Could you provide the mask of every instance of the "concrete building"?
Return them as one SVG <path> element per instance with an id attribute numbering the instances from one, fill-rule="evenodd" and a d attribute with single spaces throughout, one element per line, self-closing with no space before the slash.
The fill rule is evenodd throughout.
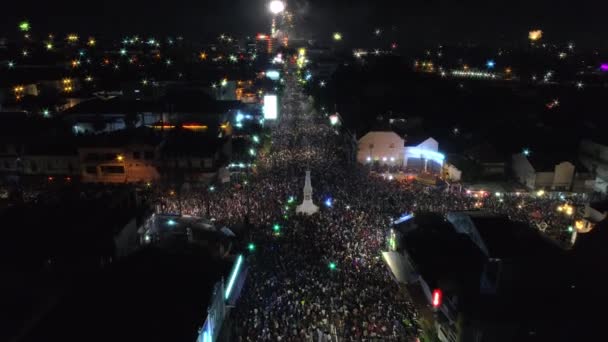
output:
<path id="1" fill-rule="evenodd" d="M 598 141 L 588 140 L 584 140 L 580 143 L 579 150 L 579 160 L 591 173 L 595 180 L 593 191 L 599 193 L 603 197 L 608 196 L 608 144 L 602 143 Z"/>
<path id="2" fill-rule="evenodd" d="M 527 225 L 513 222 L 507 218 L 481 212 L 455 212 L 447 214 L 447 221 L 442 215 L 428 214 L 407 215 L 396 221 L 390 239 L 390 251 L 383 254 L 397 281 L 405 285 L 420 313 L 422 319 L 432 327 L 441 342 L 470 341 L 519 341 L 533 335 L 540 340 L 567 336 L 569 318 L 562 315 L 558 308 L 564 310 L 565 302 L 561 300 L 568 292 L 568 281 L 562 276 L 568 272 L 567 254 Z"/>
<path id="3" fill-rule="evenodd" d="M 358 144 L 357 161 L 362 164 L 376 162 L 385 165 L 395 165 L 399 166 L 403 165 L 404 159 L 404 139 L 394 132 L 390 131 L 371 131 L 358 140 Z"/>
<path id="4" fill-rule="evenodd" d="M 554 158 L 550 156 L 542 155 L 538 156 L 526 155 L 522 153 L 512 155 L 512 171 L 517 181 L 531 190 L 542 189 L 554 191 L 585 192 L 591 185 L 588 181 L 588 175 L 581 169 L 577 170 L 575 163 L 569 160 L 558 157 Z"/>
<path id="5" fill-rule="evenodd" d="M 105 134 L 81 137 L 78 150 L 81 178 L 82 182 L 95 183 L 116 183 L 151 182 L 160 179 L 160 174 L 158 170 L 158 165 L 160 157 L 161 139 L 152 132 L 146 129 L 141 129 L 136 131 L 121 131 L 110 134 Z"/>
<path id="6" fill-rule="evenodd" d="M 430 137 L 423 139 L 407 139 L 407 145 L 404 150 L 403 164 L 405 168 L 418 172 L 440 173 L 442 169 L 445 160 L 445 156 L 439 152 L 438 143 L 435 139 Z"/>

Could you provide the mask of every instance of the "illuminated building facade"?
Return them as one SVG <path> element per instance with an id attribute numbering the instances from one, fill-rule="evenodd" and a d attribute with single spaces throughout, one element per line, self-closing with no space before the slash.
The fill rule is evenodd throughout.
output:
<path id="1" fill-rule="evenodd" d="M 357 161 L 362 164 L 375 163 L 379 163 L 382 165 L 392 165 L 399 166 L 403 165 L 404 139 L 394 132 L 390 131 L 373 131 L 366 134 L 358 140 L 358 144 Z"/>
<path id="2" fill-rule="evenodd" d="M 413 171 L 418 172 L 437 174 L 441 172 L 445 159 L 444 155 L 438 151 L 438 142 L 432 138 L 428 138 L 421 142 L 414 141 L 414 144 L 410 145 L 411 141 L 407 141 L 409 146 L 405 146 L 403 159 L 404 161 L 404 167 Z"/>

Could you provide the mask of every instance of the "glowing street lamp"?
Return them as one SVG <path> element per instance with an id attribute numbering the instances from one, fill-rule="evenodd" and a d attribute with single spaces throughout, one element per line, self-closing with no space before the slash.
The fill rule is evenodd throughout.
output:
<path id="1" fill-rule="evenodd" d="M 283 1 L 277 0 L 272 0 L 269 5 L 269 9 L 272 13 L 276 15 L 284 11 L 285 9 L 285 5 Z"/>
<path id="2" fill-rule="evenodd" d="M 334 34 L 333 32 L 333 37 L 334 41 L 341 41 L 343 37 L 341 33 L 337 32 L 335 32 Z"/>
<path id="3" fill-rule="evenodd" d="M 334 270 L 337 268 L 337 264 L 335 262 L 331 262 L 328 264 L 328 268 L 333 271 Z"/>
<path id="4" fill-rule="evenodd" d="M 247 248 L 249 248 L 247 249 L 251 252 L 255 251 L 256 247 L 254 243 L 249 243 Z"/>
<path id="5" fill-rule="evenodd" d="M 280 228 L 281 228 L 279 224 L 274 224 L 273 226 L 273 230 L 275 233 L 279 233 L 280 232 Z"/>
<path id="6" fill-rule="evenodd" d="M 525 157 L 530 156 L 531 152 L 528 148 L 525 148 L 522 152 Z"/>
<path id="7" fill-rule="evenodd" d="M 494 68 L 496 63 L 495 62 L 494 60 L 489 60 L 486 62 L 486 66 L 488 69 L 492 69 Z"/>
<path id="8" fill-rule="evenodd" d="M 537 30 L 533 30 L 529 31 L 529 35 L 528 37 L 531 42 L 535 42 L 539 40 L 543 37 L 543 31 L 539 29 L 535 29 Z"/>

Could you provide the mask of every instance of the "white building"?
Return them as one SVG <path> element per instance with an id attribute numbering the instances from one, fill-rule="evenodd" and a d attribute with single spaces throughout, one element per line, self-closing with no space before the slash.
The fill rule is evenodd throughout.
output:
<path id="1" fill-rule="evenodd" d="M 605 195 L 608 194 L 608 145 L 589 140 L 583 140 L 579 147 L 579 160 L 589 171 L 590 169 L 592 175 L 595 179 L 594 191 L 598 192 Z"/>
<path id="2" fill-rule="evenodd" d="M 403 165 L 403 157 L 405 141 L 397 133 L 390 131 L 371 131 L 358 140 L 358 145 L 357 162 L 364 164 L 374 161 L 382 164 L 395 165 Z"/>
<path id="3" fill-rule="evenodd" d="M 573 187 L 575 179 L 575 165 L 569 161 L 554 162 L 549 160 L 543 160 L 540 158 L 532 158 L 522 153 L 512 155 L 512 169 L 517 180 L 531 190 L 538 189 L 544 189 L 556 191 L 573 191 Z"/>
<path id="4" fill-rule="evenodd" d="M 437 173 L 441 172 L 445 158 L 443 154 L 438 152 L 438 142 L 430 137 L 421 142 L 412 144 L 408 141 L 408 145 L 404 149 L 404 166 L 409 169 L 416 170 L 414 171 Z"/>

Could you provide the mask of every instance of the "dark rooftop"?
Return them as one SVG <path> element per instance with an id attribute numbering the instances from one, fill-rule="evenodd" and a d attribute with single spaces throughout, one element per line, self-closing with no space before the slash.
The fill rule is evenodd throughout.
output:
<path id="1" fill-rule="evenodd" d="M 230 262 L 213 258 L 202 248 L 191 245 L 179 250 L 168 250 L 151 247 L 142 250 L 131 256 L 116 263 L 106 272 L 96 279 L 91 279 L 86 285 L 79 287 L 38 325 L 26 340 L 31 341 L 50 340 L 73 341 L 158 341 L 189 342 L 195 341 L 198 334 L 198 328 L 202 326 L 207 316 L 207 308 L 210 302 L 215 282 L 228 275 L 231 266 Z"/>
<path id="2" fill-rule="evenodd" d="M 492 215 L 484 216 L 471 215 L 471 219 L 474 224 L 490 254 L 489 256 L 495 258 L 524 258 L 534 257 L 551 258 L 563 254 L 561 249 L 556 245 L 542 236 L 535 230 L 524 223 L 514 222 L 503 216 L 496 216 Z"/>

